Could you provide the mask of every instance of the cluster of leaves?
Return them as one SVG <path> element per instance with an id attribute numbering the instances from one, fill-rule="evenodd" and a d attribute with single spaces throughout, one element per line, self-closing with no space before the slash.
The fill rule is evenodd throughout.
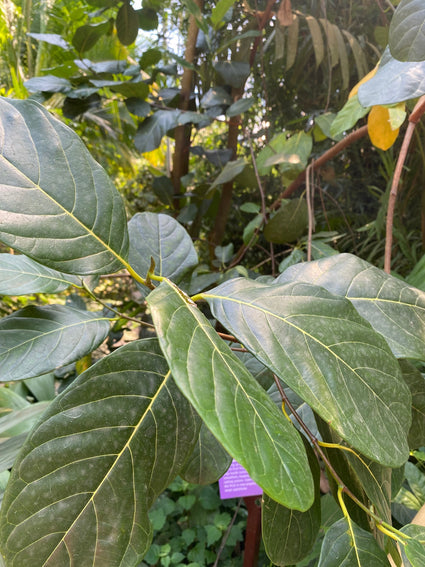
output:
<path id="1" fill-rule="evenodd" d="M 19 451 L 5 494 L 0 517 L 0 544 L 8 567 L 81 563 L 136 566 L 139 562 L 171 564 L 182 562 L 180 546 L 190 532 L 150 549 L 154 527 L 160 527 L 167 505 L 170 512 L 196 507 L 193 498 L 183 498 L 174 509 L 161 494 L 177 475 L 194 483 L 211 483 L 221 476 L 235 457 L 263 489 L 263 540 L 268 557 L 279 566 L 317 559 L 319 567 L 329 567 L 342 557 L 350 564 L 388 566 L 387 554 L 414 567 L 424 565 L 424 529 L 399 520 L 400 530 L 392 526 L 391 500 L 403 481 L 403 467 L 410 487 L 399 493 L 399 505 L 420 494 L 417 468 L 407 461 L 410 455 L 419 461 L 425 441 L 425 381 L 419 364 L 425 362 L 425 293 L 349 254 L 331 255 L 326 245 L 331 233 L 317 239 L 317 254 L 326 258 L 302 264 L 296 250 L 280 267 L 281 276 L 263 278 L 240 267 L 226 273 L 203 273 L 190 235 L 172 216 L 143 212 L 128 220 L 122 198 L 75 134 L 35 102 L 0 99 L 1 143 L 0 240 L 21 254 L 0 256 L 1 294 L 59 293 L 73 287 L 99 303 L 97 276 L 125 269 L 137 288 L 143 311 L 145 298 L 152 320 L 149 337 L 124 345 L 81 373 L 48 407 L 26 438 L 31 421 L 44 407 L 32 384 L 53 384 L 51 371 L 83 360 L 128 318 L 115 310 L 88 311 L 68 304 L 23 307 L 0 320 L 0 379 L 5 382 L 25 381 L 38 404 L 20 402 L 12 388 L 4 388 L 6 468 Z M 174 108 L 156 110 L 140 124 L 135 142 L 145 151 L 154 138 L 156 146 L 169 129 L 226 114 L 230 118 L 251 107 L 252 100 L 228 96 L 245 83 L 247 70 L 245 62 L 216 60 L 214 69 L 226 84 L 205 91 L 202 113 Z M 311 135 L 300 133 L 273 136 L 253 160 L 258 178 L 276 172 L 287 185 L 304 170 L 312 150 Z M 263 236 L 278 245 L 302 238 L 308 222 L 308 205 L 301 199 L 290 199 L 269 219 L 265 208 L 244 202 L 245 212 L 256 215 L 243 237 L 248 246 L 267 219 Z M 101 86 L 84 76 L 95 89 L 113 89 L 126 99 L 127 108 L 153 110 L 145 100 L 150 86 L 140 78 L 141 64 L 131 76 L 126 61 L 118 79 L 112 71 Z M 387 52 L 374 76 L 353 93 L 351 107 L 333 121 L 322 116 L 320 129 L 336 136 L 355 124 L 363 98 L 381 79 L 386 66 L 400 63 Z M 192 1 L 187 3 L 210 51 L 232 2 L 221 0 L 206 17 Z M 223 535 L 231 520 L 218 516 L 197 533 L 192 559 L 199 564 L 209 559 L 209 547 Z M 316 455 L 324 465 L 340 515 L 324 521 L 319 486 L 321 472 Z M 228 158 L 226 164 L 208 186 L 214 192 L 245 172 L 246 163 Z M 404 28 L 403 11 L 415 4 L 413 0 L 401 1 L 393 26 L 390 49 Z M 217 246 L 213 265 L 220 268 L 233 261 L 232 246 Z M 247 29 L 237 41 L 259 37 Z M 87 63 L 87 72 L 101 73 L 92 62 Z M 127 87 L 144 89 L 127 98 Z M 118 10 L 133 14 L 125 1 Z M 370 105 L 387 104 L 376 96 Z M 221 337 L 212 324 L 227 330 Z M 116 29 L 123 24 L 118 11 Z"/>

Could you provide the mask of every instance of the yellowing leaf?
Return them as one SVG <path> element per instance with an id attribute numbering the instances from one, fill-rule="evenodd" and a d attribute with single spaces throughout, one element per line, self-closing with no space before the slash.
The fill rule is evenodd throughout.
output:
<path id="1" fill-rule="evenodd" d="M 389 121 L 392 129 L 394 130 L 400 127 L 403 123 L 406 117 L 406 112 L 405 108 L 406 108 L 405 102 L 401 102 L 399 103 L 388 107 L 389 113 Z"/>
<path id="2" fill-rule="evenodd" d="M 373 106 L 368 117 L 368 131 L 371 142 L 376 147 L 383 150 L 387 150 L 394 144 L 399 132 L 399 128 L 392 129 L 390 121 L 390 117 L 389 108 L 382 106 Z"/>
<path id="3" fill-rule="evenodd" d="M 358 82 L 349 93 L 349 99 L 356 95 L 360 86 L 365 83 L 375 75 L 377 71 L 378 67 L 377 65 L 374 69 L 373 69 Z"/>

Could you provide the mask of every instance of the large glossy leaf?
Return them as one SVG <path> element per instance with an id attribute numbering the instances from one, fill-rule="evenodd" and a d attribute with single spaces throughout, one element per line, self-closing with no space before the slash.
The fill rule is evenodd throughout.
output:
<path id="1" fill-rule="evenodd" d="M 194 450 L 180 474 L 185 480 L 194 484 L 198 484 L 207 485 L 215 482 L 225 474 L 232 462 L 232 457 L 225 451 L 223 447 L 215 438 L 206 426 L 202 423 L 197 443 Z"/>
<path id="2" fill-rule="evenodd" d="M 95 313 L 59 305 L 51 305 L 42 307 L 28 306 L 0 320 L 0 381 L 9 381 L 20 380 L 44 374 L 56 368 L 78 360 L 98 347 L 108 334 L 110 326 L 109 321 L 101 312 Z"/>
<path id="3" fill-rule="evenodd" d="M 168 277 L 177 283 L 198 264 L 198 257 L 191 238 L 182 225 L 169 215 L 144 212 L 134 215 L 129 222 L 128 227 L 130 241 L 129 260 L 130 264 L 143 278 L 147 275 L 153 257 L 155 264 L 155 273 L 164 277 Z"/>
<path id="4" fill-rule="evenodd" d="M 304 447 L 297 431 L 285 418 L 231 350 L 220 338 L 195 304 L 169 281 L 165 280 L 147 298 L 161 345 L 177 384 L 195 408 L 207 426 L 233 458 L 237 460 L 248 472 L 253 480 L 276 501 L 291 508 L 302 510 L 309 509 L 313 500 L 313 484 Z"/>
<path id="5" fill-rule="evenodd" d="M 57 293 L 62 291 L 73 285 L 81 285 L 81 281 L 74 276 L 61 273 L 41 265 L 38 263 L 23 255 L 0 254 L 0 295 L 22 295 L 34 293 Z"/>
<path id="6" fill-rule="evenodd" d="M 40 105 L 32 101 L 13 100 L 0 98 L 0 240 L 43 264 L 66 273 L 80 274 L 105 273 L 120 269 L 127 254 L 128 242 L 124 204 L 118 192 L 101 166 L 95 162 L 79 138 L 73 131 L 51 115 Z"/>
<path id="7" fill-rule="evenodd" d="M 425 60 L 425 7 L 422 0 L 401 0 L 392 18 L 389 33 L 389 45 L 392 56 L 396 59 L 403 61 L 421 61 Z"/>
<path id="8" fill-rule="evenodd" d="M 354 255 L 341 254 L 308 263 L 298 264 L 289 268 L 277 278 L 276 283 L 299 281 L 311 283 L 323 287 L 332 293 L 349 299 L 361 316 L 367 320 L 387 341 L 394 355 L 399 358 L 407 358 L 425 360 L 425 293 L 386 273 Z"/>
<path id="9" fill-rule="evenodd" d="M 408 458 L 407 433 L 411 423 L 410 392 L 402 379 L 399 366 L 386 343 L 355 310 L 348 300 L 331 294 L 322 288 L 311 284 L 297 283 L 269 285 L 238 277 L 202 295 L 208 301 L 215 317 L 247 348 L 280 377 L 350 444 L 372 459 L 388 466 L 400 466 Z"/>
<path id="10" fill-rule="evenodd" d="M 358 95 L 361 105 L 365 106 L 392 104 L 419 97 L 425 93 L 425 61 L 413 62 L 402 62 L 395 59 L 389 54 L 388 48 L 383 55 L 376 74 L 370 79 L 359 87 Z M 388 88 L 390 84 L 392 88 Z"/>
<path id="11" fill-rule="evenodd" d="M 262 509 L 262 535 L 266 553 L 274 565 L 282 566 L 296 564 L 306 557 L 313 547 L 318 535 L 321 521 L 320 480 L 320 468 L 316 457 L 311 446 L 307 444 L 307 454 L 313 475 L 315 487 L 315 497 L 312 507 L 303 513 L 280 505 L 266 495 L 263 496 Z"/>
<path id="12" fill-rule="evenodd" d="M 412 398 L 412 423 L 408 437 L 408 441 L 410 449 L 417 449 L 425 445 L 425 377 L 420 371 L 406 360 L 401 360 L 400 363 L 404 378 L 411 392 Z"/>
<path id="13" fill-rule="evenodd" d="M 321 551 L 318 567 L 389 567 L 390 564 L 384 551 L 379 547 L 371 534 L 351 522 L 351 529 L 346 519 L 343 518 L 331 526 L 331 528 L 326 532 Z"/>
<path id="14" fill-rule="evenodd" d="M 78 378 L 76 382 L 53 402 L 26 442 L 14 467 L 1 510 L 1 545 L 9 567 L 68 567 L 72 565 L 100 567 L 135 567 L 151 543 L 151 529 L 147 513 L 152 503 L 181 469 L 196 440 L 198 429 L 198 419 L 173 382 L 156 340 L 149 339 L 130 343 L 98 362 Z"/>

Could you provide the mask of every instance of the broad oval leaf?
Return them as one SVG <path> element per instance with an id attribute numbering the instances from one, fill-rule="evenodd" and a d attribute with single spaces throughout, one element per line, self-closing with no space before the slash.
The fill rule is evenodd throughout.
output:
<path id="1" fill-rule="evenodd" d="M 123 200 L 103 169 L 91 156 L 81 140 L 72 130 L 51 115 L 40 105 L 35 102 L 0 98 L 0 240 L 43 264 L 66 273 L 81 274 L 106 273 L 120 269 L 127 255 L 128 241 L 125 210 Z"/>
<path id="2" fill-rule="evenodd" d="M 53 75 L 44 75 L 44 76 L 29 78 L 24 84 L 28 91 L 33 92 L 57 92 L 66 93 L 72 90 L 72 85 L 70 81 L 64 78 L 57 77 Z"/>
<path id="3" fill-rule="evenodd" d="M 78 378 L 76 382 L 53 402 L 26 442 L 15 464 L 2 506 L 0 520 L 2 549 L 9 567 L 52 567 L 76 565 L 80 566 L 119 567 L 139 564 L 150 543 L 152 532 L 147 513 L 154 500 L 166 487 L 181 469 L 196 440 L 199 424 L 198 418 L 174 384 L 155 338 L 134 342 L 119 349 L 93 366 Z"/>
<path id="4" fill-rule="evenodd" d="M 44 374 L 54 369 L 76 361 L 96 349 L 108 334 L 110 326 L 109 321 L 102 313 L 95 313 L 59 305 L 50 305 L 41 307 L 28 306 L 0 320 L 0 381 L 11 381 L 20 380 Z"/>
<path id="5" fill-rule="evenodd" d="M 95 45 L 102 36 L 111 31 L 111 21 L 94 24 L 87 24 L 77 28 L 72 39 L 72 44 L 79 54 L 80 54 L 89 50 Z"/>
<path id="6" fill-rule="evenodd" d="M 425 7 L 422 0 L 401 0 L 392 18 L 389 33 L 389 45 L 392 56 L 396 59 L 403 61 L 421 61 L 425 60 Z"/>
<path id="7" fill-rule="evenodd" d="M 276 501 L 291 508 L 305 510 L 311 506 L 313 499 L 313 484 L 304 447 L 299 434 L 278 409 L 240 361 L 220 338 L 195 304 L 168 280 L 164 280 L 147 298 L 162 348 L 178 386 L 189 400 L 213 434 L 222 444 L 226 451 L 246 469 L 253 480 Z"/>
<path id="8" fill-rule="evenodd" d="M 319 532 L 321 517 L 320 486 L 320 468 L 316 457 L 310 445 L 306 444 L 308 458 L 313 475 L 315 487 L 315 497 L 312 507 L 303 513 L 280 505 L 266 495 L 263 496 L 262 509 L 262 535 L 266 553 L 274 565 L 281 566 L 296 564 L 306 557 L 313 547 Z"/>
<path id="9" fill-rule="evenodd" d="M 160 146 L 163 136 L 170 130 L 178 126 L 178 120 L 182 111 L 176 110 L 158 110 L 151 116 L 145 119 L 139 127 L 134 139 L 134 143 L 137 149 L 142 153 L 153 151 Z"/>
<path id="10" fill-rule="evenodd" d="M 119 41 L 125 46 L 132 44 L 137 38 L 139 26 L 139 16 L 136 10 L 132 6 L 129 1 L 125 1 L 118 11 L 116 19 L 116 28 Z"/>
<path id="11" fill-rule="evenodd" d="M 380 548 L 370 532 L 364 530 L 352 522 L 348 524 L 347 520 L 343 518 L 331 526 L 326 533 L 322 546 L 318 567 L 363 567 L 389 567 L 390 564 L 384 551 Z"/>
<path id="12" fill-rule="evenodd" d="M 388 48 L 384 53 L 376 73 L 373 77 L 359 87 L 358 95 L 361 105 L 366 106 L 392 104 L 419 97 L 425 93 L 425 61 L 415 62 L 402 62 L 395 59 L 389 54 Z M 391 88 L 387 87 L 391 84 Z"/>
<path id="13" fill-rule="evenodd" d="M 74 276 L 61 273 L 41 265 L 23 255 L 0 254 L 0 295 L 22 295 L 34 293 L 57 293 L 62 291 L 73 285 L 81 285 L 81 281 Z"/>
<path id="14" fill-rule="evenodd" d="M 155 273 L 160 276 L 169 278 L 177 283 L 198 264 L 198 257 L 191 238 L 182 225 L 169 215 L 144 212 L 133 216 L 128 225 L 130 243 L 129 258 L 129 263 L 143 278 L 147 275 L 153 257 L 155 264 Z"/>
<path id="15" fill-rule="evenodd" d="M 280 285 L 269 285 L 237 277 L 202 295 L 209 303 L 214 316 L 249 350 L 280 377 L 351 445 L 370 458 L 387 466 L 399 466 L 408 459 L 407 434 L 411 420 L 411 394 L 402 379 L 399 366 L 386 343 L 355 310 L 348 300 L 331 294 L 321 287 L 302 283 L 292 283 Z"/>
<path id="16" fill-rule="evenodd" d="M 352 303 L 360 315 L 370 323 L 374 329 L 384 337 L 396 357 L 425 360 L 425 293 L 386 273 L 354 255 L 340 254 L 312 262 L 291 266 L 276 279 L 276 283 L 299 281 L 306 282 L 323 287 L 333 294 L 345 297 Z"/>
<path id="17" fill-rule="evenodd" d="M 281 244 L 288 243 L 298 240 L 306 231 L 308 226 L 308 207 L 304 198 L 285 200 L 278 211 L 269 221 L 266 225 L 264 231 L 264 236 L 269 242 Z"/>
<path id="18" fill-rule="evenodd" d="M 224 475 L 232 462 L 232 457 L 226 452 L 221 444 L 216 439 L 206 426 L 202 423 L 197 443 L 184 468 L 179 475 L 188 482 L 195 484 L 207 485 L 215 482 Z"/>
<path id="19" fill-rule="evenodd" d="M 408 524 L 401 528 L 402 532 L 409 536 L 410 539 L 406 540 L 406 545 L 401 546 L 402 557 L 405 562 L 405 567 L 422 567 L 425 563 L 425 529 L 422 525 Z"/>

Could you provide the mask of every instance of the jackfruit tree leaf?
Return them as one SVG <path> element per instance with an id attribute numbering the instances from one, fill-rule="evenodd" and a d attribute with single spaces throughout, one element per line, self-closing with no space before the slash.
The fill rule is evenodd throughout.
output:
<path id="1" fill-rule="evenodd" d="M 34 101 L 18 100 L 0 98 L 0 240 L 44 265 L 66 273 L 79 274 L 107 273 L 119 270 L 125 261 L 128 248 L 128 237 L 126 227 L 126 215 L 123 200 L 103 169 L 91 156 L 78 135 Z"/>
<path id="2" fill-rule="evenodd" d="M 199 420 L 190 405 L 175 386 L 156 339 L 146 339 L 128 344 L 98 362 L 77 378 L 73 385 L 53 401 L 26 441 L 15 464 L 2 505 L 0 520 L 0 540 L 8 567 L 99 565 L 103 567 L 130 567 L 138 564 L 150 545 L 152 534 L 147 512 L 154 501 L 179 472 L 193 448 L 198 435 Z"/>
<path id="3" fill-rule="evenodd" d="M 313 484 L 304 447 L 298 432 L 284 417 L 261 387 L 227 345 L 217 334 L 209 322 L 195 304 L 168 280 L 164 280 L 147 298 L 162 349 L 178 386 L 189 400 L 209 429 L 230 455 L 246 469 L 253 480 L 276 501 L 291 508 L 305 510 L 311 506 L 314 495 Z"/>
<path id="4" fill-rule="evenodd" d="M 236 278 L 200 295 L 209 303 L 215 318 L 264 364 L 271 369 L 336 431 L 346 441 L 365 455 L 383 465 L 397 467 L 408 459 L 407 435 L 411 421 L 411 395 L 402 378 L 399 366 L 385 341 L 356 311 L 347 299 L 333 295 L 317 285 L 296 282 L 278 285 L 261 283 L 243 278 Z"/>

